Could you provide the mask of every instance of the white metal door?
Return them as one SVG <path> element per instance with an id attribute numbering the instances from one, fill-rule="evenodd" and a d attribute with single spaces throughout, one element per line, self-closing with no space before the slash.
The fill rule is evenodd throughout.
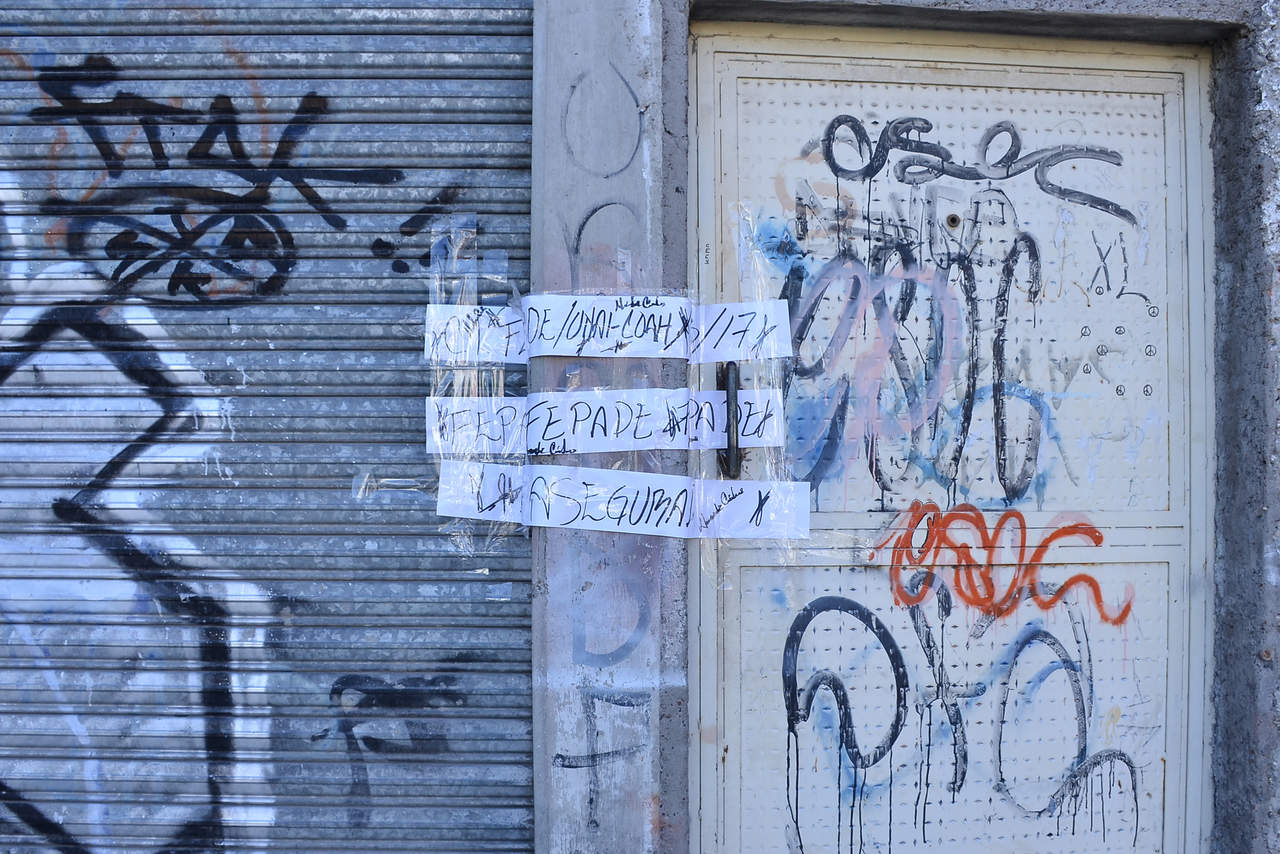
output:
<path id="1" fill-rule="evenodd" d="M 796 353 L 791 363 L 749 368 L 785 387 L 786 475 L 812 484 L 812 536 L 804 541 L 704 550 L 692 587 L 701 623 L 698 772 L 704 852 L 944 851 L 1047 852 L 1200 850 L 1208 826 L 1203 761 L 1210 509 L 1208 299 L 1205 293 L 1205 59 L 1195 51 L 884 32 L 737 29 L 700 33 L 695 58 L 694 273 L 704 301 L 787 298 Z M 773 464 L 756 451 L 742 477 Z"/>

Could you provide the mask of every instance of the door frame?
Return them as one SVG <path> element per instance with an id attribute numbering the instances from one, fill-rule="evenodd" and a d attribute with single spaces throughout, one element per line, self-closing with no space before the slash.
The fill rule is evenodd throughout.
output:
<path id="1" fill-rule="evenodd" d="M 1189 549 L 1185 590 L 1179 591 L 1187 597 L 1186 700 L 1179 726 L 1185 733 L 1186 762 L 1180 780 L 1169 779 L 1182 792 L 1181 803 L 1165 809 L 1185 816 L 1180 851 L 1207 851 L 1213 824 L 1211 743 L 1213 724 L 1209 697 L 1213 662 L 1214 426 L 1213 175 L 1210 151 L 1210 50 L 1197 46 L 1014 37 L 953 32 L 796 25 L 751 24 L 711 21 L 690 25 L 688 275 L 693 298 L 717 302 L 718 218 L 714 209 L 714 183 L 720 176 L 716 161 L 714 61 L 717 53 L 844 56 L 874 56 L 881 59 L 963 56 L 971 61 L 974 48 L 1035 65 L 1054 66 L 1053 57 L 1070 56 L 1071 68 L 1095 71 L 1172 71 L 1183 75 L 1184 185 L 1186 208 L 1179 213 L 1185 227 L 1186 313 L 1188 376 L 1205 378 L 1189 388 L 1186 502 Z M 721 787 L 733 766 L 733 757 L 721 749 L 720 684 L 724 666 L 718 626 L 720 561 L 732 548 L 707 539 L 691 550 L 688 575 L 690 737 L 689 786 L 692 852 L 720 852 L 718 832 L 726 819 Z M 690 371 L 693 389 L 714 387 L 714 375 L 706 368 Z"/>

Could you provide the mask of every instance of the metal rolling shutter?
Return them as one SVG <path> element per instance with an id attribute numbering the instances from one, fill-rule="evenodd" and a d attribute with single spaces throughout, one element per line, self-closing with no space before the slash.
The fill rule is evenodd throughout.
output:
<path id="1" fill-rule="evenodd" d="M 524 851 L 532 842 L 529 547 L 526 537 L 435 517 L 436 464 L 423 454 L 423 397 L 440 378 L 423 361 L 421 319 L 435 273 L 449 290 L 475 280 L 488 302 L 528 286 L 532 3 L 527 0 L 428 0 L 393 9 L 382 4 L 118 3 L 21 0 L 0 12 L 0 558 L 0 851 Z M 522 394 L 524 373 L 492 371 L 481 382 Z"/>

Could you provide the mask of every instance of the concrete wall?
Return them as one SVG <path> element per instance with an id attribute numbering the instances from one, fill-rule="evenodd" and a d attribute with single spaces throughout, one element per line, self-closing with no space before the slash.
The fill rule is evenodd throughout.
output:
<path id="1" fill-rule="evenodd" d="M 977 32 L 1170 42 L 1205 42 L 1225 36 L 1249 18 L 1256 4 L 1234 0 L 1201 3 L 1191 2 L 1158 3 L 1133 0 L 1111 3 L 1090 0 L 1066 2 L 1010 0 L 966 0 L 962 2 L 940 2 L 925 0 L 889 3 L 794 0 L 755 0 L 746 4 L 729 0 L 698 0 L 690 10 L 694 18 L 710 20 L 775 21 L 791 23 L 891 27 L 916 27 Z"/>
<path id="2" fill-rule="evenodd" d="M 1280 152 L 1277 10 L 1274 2 L 1061 2 L 1010 0 L 884 3 L 789 0 L 694 0 L 693 18 L 861 26 L 929 27 L 967 31 L 1208 44 L 1214 46 L 1213 87 L 1216 248 L 1217 530 L 1213 696 L 1214 852 L 1279 852 L 1280 842 L 1280 711 L 1277 707 L 1276 657 L 1280 656 L 1280 525 L 1270 497 L 1280 492 L 1277 447 L 1277 389 L 1280 385 L 1280 350 L 1275 285 L 1280 263 L 1280 190 L 1275 163 Z M 673 247 L 683 248 L 685 151 L 681 112 L 686 91 L 678 67 L 683 9 L 679 2 L 662 3 L 667 32 L 664 39 L 651 23 L 642 38 L 625 40 L 624 60 L 647 70 L 651 96 L 645 126 L 655 133 L 646 179 L 664 181 L 661 188 L 636 193 L 658 207 L 647 209 L 650 239 L 667 246 L 666 271 L 681 270 Z M 571 31 L 543 30 L 542 56 L 552 58 L 562 49 L 584 53 L 594 44 L 616 44 L 619 23 L 660 16 L 656 4 L 573 16 Z M 537 816 L 553 820 L 564 803 L 553 783 L 551 798 L 543 791 Z M 536 194 L 544 224 L 565 208 L 562 198 Z M 544 4 L 543 21 L 569 21 L 559 3 Z M 653 768 L 644 783 L 651 792 L 662 786 L 662 770 Z M 540 835 L 546 851 L 560 851 L 563 837 Z M 550 89 L 548 98 L 564 97 L 564 72 Z M 545 127 L 560 114 L 544 106 L 537 114 Z M 654 571 L 669 570 L 674 555 L 665 552 Z M 634 850 L 619 836 L 605 849 Z M 549 244 L 535 233 L 535 255 Z M 540 733 L 553 736 L 557 730 L 545 721 Z M 665 806 L 664 815 L 679 813 L 678 807 Z M 660 763 L 685 760 L 669 754 Z"/>

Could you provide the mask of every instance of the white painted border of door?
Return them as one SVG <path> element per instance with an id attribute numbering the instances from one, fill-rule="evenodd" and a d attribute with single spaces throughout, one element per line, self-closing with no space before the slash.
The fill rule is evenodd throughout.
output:
<path id="1" fill-rule="evenodd" d="M 689 102 L 689 278 L 691 295 L 709 301 L 716 285 L 717 224 L 714 208 L 715 157 L 714 62 L 716 53 L 866 57 L 881 59 L 963 59 L 973 63 L 975 48 L 1021 64 L 1086 71 L 1171 72 L 1183 76 L 1184 176 L 1186 207 L 1180 214 L 1187 239 L 1184 259 L 1187 281 L 1184 309 L 1188 333 L 1188 377 L 1204 377 L 1190 386 L 1187 422 L 1190 432 L 1186 503 L 1190 540 L 1186 588 L 1170 594 L 1188 596 L 1185 655 L 1186 701 L 1180 726 L 1186 737 L 1185 772 L 1173 778 L 1174 792 L 1181 792 L 1183 827 L 1165 829 L 1168 854 L 1207 851 L 1212 824 L 1211 706 L 1213 555 L 1214 473 L 1213 256 L 1211 122 L 1208 93 L 1210 62 L 1208 48 L 903 30 L 705 22 L 691 24 Z M 690 733 L 689 752 L 690 850 L 702 854 L 721 853 L 719 834 L 725 820 L 721 780 L 731 758 L 719 755 L 719 682 L 721 674 L 717 598 L 719 549 L 714 541 L 702 541 L 701 548 L 691 550 L 688 576 Z M 706 369 L 691 374 L 693 388 L 714 385 Z"/>

